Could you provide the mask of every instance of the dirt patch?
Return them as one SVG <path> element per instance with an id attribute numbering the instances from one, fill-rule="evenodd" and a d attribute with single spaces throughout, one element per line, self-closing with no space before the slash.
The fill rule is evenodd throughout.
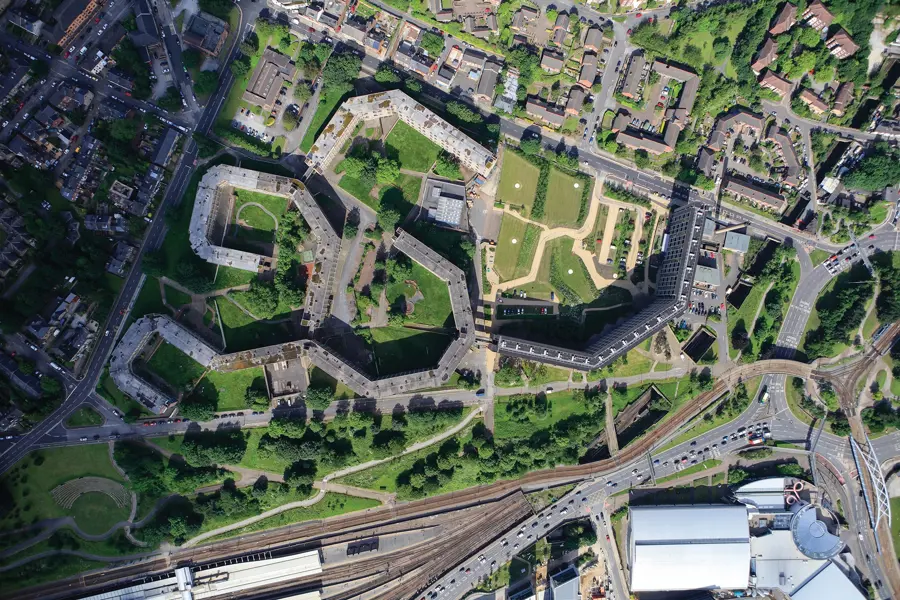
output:
<path id="1" fill-rule="evenodd" d="M 377 259 L 377 249 L 370 249 L 366 254 L 361 265 L 360 270 L 359 278 L 354 288 L 358 293 L 371 284 L 374 276 L 376 259 Z"/>

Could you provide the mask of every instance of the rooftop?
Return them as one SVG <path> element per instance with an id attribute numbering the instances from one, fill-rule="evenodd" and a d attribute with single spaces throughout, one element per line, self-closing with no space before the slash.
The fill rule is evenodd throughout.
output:
<path id="1" fill-rule="evenodd" d="M 266 48 L 251 76 L 243 96 L 244 101 L 264 107 L 273 106 L 284 82 L 293 80 L 296 70 L 289 57 L 276 52 L 270 48 Z"/>

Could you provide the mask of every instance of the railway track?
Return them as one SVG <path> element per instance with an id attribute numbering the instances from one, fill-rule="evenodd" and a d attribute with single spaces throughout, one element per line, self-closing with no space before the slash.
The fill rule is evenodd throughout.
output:
<path id="1" fill-rule="evenodd" d="M 331 537 L 358 532 L 370 532 L 372 527 L 451 511 L 497 501 L 526 487 L 575 482 L 604 475 L 619 469 L 652 450 L 656 444 L 692 418 L 742 380 L 769 373 L 784 374 L 800 377 L 818 377 L 831 381 L 834 377 L 826 371 L 813 371 L 810 365 L 791 360 L 775 359 L 739 366 L 717 380 L 711 390 L 704 392 L 682 406 L 664 423 L 611 458 L 586 464 L 564 466 L 533 472 L 514 480 L 504 480 L 434 497 L 324 520 L 311 521 L 192 548 L 175 550 L 170 555 L 84 575 L 20 591 L 16 595 L 17 600 L 48 599 L 67 596 L 86 589 L 110 584 L 119 580 L 157 574 L 179 566 L 192 565 L 197 566 L 250 553 L 288 548 L 298 548 L 323 542 Z"/>

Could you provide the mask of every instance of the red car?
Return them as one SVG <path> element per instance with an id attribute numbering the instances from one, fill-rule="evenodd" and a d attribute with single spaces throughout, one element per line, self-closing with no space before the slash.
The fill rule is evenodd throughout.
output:
<path id="1" fill-rule="evenodd" d="M 636 18 L 640 18 L 642 17 L 642 13 L 640 12 L 639 11 L 636 15 Z"/>
<path id="2" fill-rule="evenodd" d="M 128 91 L 126 91 L 125 94 L 127 97 L 131 97 L 132 95 L 132 93 Z"/>
<path id="3" fill-rule="evenodd" d="M 607 533 L 606 538 L 607 541 L 611 540 L 610 539 L 610 537 Z"/>
<path id="4" fill-rule="evenodd" d="M 94 18 L 94 22 L 97 23 L 101 22 L 100 21 L 100 17 L 98 16 Z"/>
<path id="5" fill-rule="evenodd" d="M 875 235 L 873 234 L 871 234 L 867 237 L 870 239 L 874 239 L 875 237 Z"/>
<path id="6" fill-rule="evenodd" d="M 70 56 L 70 52 L 66 51 L 64 54 L 64 58 L 66 59 Z"/>
<path id="7" fill-rule="evenodd" d="M 632 29 L 628 29 L 627 31 L 627 35 L 630 36 L 632 35 L 632 31 L 634 31 Z"/>

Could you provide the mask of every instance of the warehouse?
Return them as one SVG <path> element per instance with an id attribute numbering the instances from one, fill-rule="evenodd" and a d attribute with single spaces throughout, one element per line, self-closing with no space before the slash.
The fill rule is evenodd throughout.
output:
<path id="1" fill-rule="evenodd" d="M 749 581 L 750 549 L 747 509 L 743 506 L 712 506 L 631 507 L 627 539 L 627 560 L 632 592 L 670 591 L 702 589 L 745 589 Z"/>

